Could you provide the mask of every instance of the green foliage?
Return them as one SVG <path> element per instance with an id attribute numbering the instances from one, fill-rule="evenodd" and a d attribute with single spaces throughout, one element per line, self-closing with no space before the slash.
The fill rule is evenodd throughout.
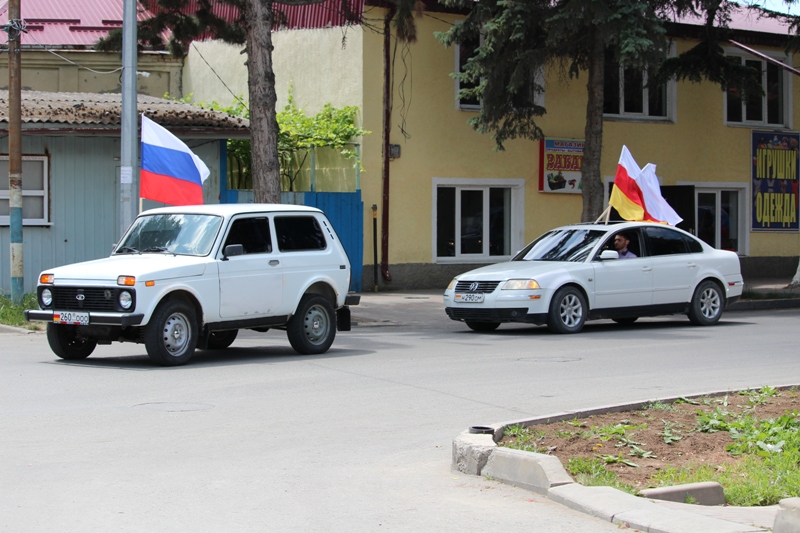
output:
<path id="1" fill-rule="evenodd" d="M 278 151 L 281 168 L 282 190 L 292 191 L 297 177 L 307 163 L 311 148 L 332 148 L 348 159 L 356 159 L 355 164 L 360 164 L 356 151 L 349 146 L 351 140 L 372 133 L 355 125 L 358 107 L 352 106 L 337 108 L 328 103 L 324 105 L 322 110 L 313 117 L 307 116 L 304 111 L 296 106 L 293 93 L 290 88 L 288 103 L 276 116 L 279 128 L 278 141 Z M 249 139 L 229 139 L 227 143 L 229 176 L 229 187 L 237 189 L 252 189 L 251 158 L 251 147 Z M 249 118 L 249 110 L 244 102 L 243 98 L 239 95 L 229 107 L 222 106 L 216 102 L 207 103 L 201 102 L 195 105 L 239 117 Z"/>
<path id="2" fill-rule="evenodd" d="M 617 474 L 605 468 L 606 462 L 598 458 L 587 459 L 585 458 L 575 457 L 568 460 L 567 469 L 577 482 L 586 486 L 610 486 L 622 490 L 631 494 L 637 495 L 638 491 L 629 485 L 619 482 Z"/>
<path id="3" fill-rule="evenodd" d="M 648 404 L 645 409 L 649 410 L 672 411 L 678 410 L 673 404 L 661 402 L 662 401 L 659 401 Z"/>
<path id="4" fill-rule="evenodd" d="M 671 444 L 675 442 L 679 441 L 683 438 L 679 435 L 680 431 L 674 429 L 673 424 L 667 421 L 662 419 L 664 425 L 664 429 L 661 434 L 661 436 L 666 444 Z"/>
<path id="5" fill-rule="evenodd" d="M 514 437 L 515 441 L 505 444 L 505 446 L 514 449 L 538 453 L 547 450 L 542 450 L 540 444 L 544 437 L 543 433 L 532 428 L 525 427 L 518 425 L 512 425 L 504 428 L 504 436 Z"/>
<path id="6" fill-rule="evenodd" d="M 625 458 L 621 453 L 615 456 L 613 455 L 604 454 L 596 456 L 607 464 L 621 464 L 632 467 L 638 468 L 638 464 L 637 464 Z"/>
<path id="7" fill-rule="evenodd" d="M 37 329 L 35 323 L 31 323 L 25 320 L 24 313 L 24 309 L 38 309 L 37 299 L 35 294 L 24 294 L 21 305 L 14 305 L 10 297 L 4 295 L 0 295 L 0 324 L 18 327 L 24 327 L 30 329 Z"/>

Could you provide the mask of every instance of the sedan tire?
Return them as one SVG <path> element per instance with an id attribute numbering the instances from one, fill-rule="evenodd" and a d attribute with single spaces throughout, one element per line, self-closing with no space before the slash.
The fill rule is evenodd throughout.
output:
<path id="1" fill-rule="evenodd" d="M 495 331 L 499 327 L 500 323 L 496 322 L 485 322 L 465 321 L 465 323 L 472 331 L 486 333 Z"/>
<path id="2" fill-rule="evenodd" d="M 581 331 L 585 323 L 588 312 L 588 308 L 585 297 L 581 291 L 573 286 L 566 286 L 561 288 L 556 292 L 551 301 L 547 322 L 547 325 L 551 332 L 563 334 L 576 333 Z"/>
<path id="3" fill-rule="evenodd" d="M 725 305 L 725 298 L 719 286 L 712 281 L 707 280 L 700 283 L 696 289 L 689 308 L 688 317 L 691 323 L 698 325 L 712 325 L 719 321 Z"/>

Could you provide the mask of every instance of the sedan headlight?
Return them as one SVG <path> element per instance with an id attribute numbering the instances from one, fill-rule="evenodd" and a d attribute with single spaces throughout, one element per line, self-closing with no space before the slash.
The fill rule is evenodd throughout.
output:
<path id="1" fill-rule="evenodd" d="M 41 304 L 45 307 L 49 307 L 52 303 L 52 294 L 51 290 L 46 288 L 46 289 L 42 290 L 41 295 Z"/>
<path id="2" fill-rule="evenodd" d="M 539 289 L 540 287 L 537 281 L 532 279 L 510 279 L 503 285 L 502 290 L 526 290 Z"/>
<path id="3" fill-rule="evenodd" d="M 448 285 L 446 290 L 450 290 L 454 289 L 457 283 L 457 280 L 454 278 Z"/>
<path id="4" fill-rule="evenodd" d="M 132 295 L 127 291 L 121 291 L 119 295 L 119 304 L 123 309 L 127 310 L 131 307 L 133 300 Z"/>

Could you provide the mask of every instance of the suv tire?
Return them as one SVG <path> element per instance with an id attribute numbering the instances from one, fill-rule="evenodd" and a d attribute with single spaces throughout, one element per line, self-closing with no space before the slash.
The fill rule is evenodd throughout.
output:
<path id="1" fill-rule="evenodd" d="M 81 338 L 77 336 L 77 327 L 73 326 L 58 325 L 54 323 L 48 323 L 46 330 L 47 340 L 53 352 L 59 357 L 66 360 L 79 360 L 87 358 L 96 348 L 97 342 L 94 340 L 86 338 Z"/>
<path id="2" fill-rule="evenodd" d="M 296 312 L 289 321 L 286 328 L 289 341 L 294 350 L 303 355 L 320 354 L 326 352 L 334 341 L 336 329 L 335 311 L 329 300 L 318 294 L 305 294 L 301 299 Z"/>
<path id="3" fill-rule="evenodd" d="M 193 307 L 189 304 L 180 300 L 166 300 L 158 306 L 146 327 L 144 339 L 147 352 L 151 360 L 162 366 L 173 366 L 185 364 L 193 355 L 198 339 L 198 327 L 196 313 Z"/>

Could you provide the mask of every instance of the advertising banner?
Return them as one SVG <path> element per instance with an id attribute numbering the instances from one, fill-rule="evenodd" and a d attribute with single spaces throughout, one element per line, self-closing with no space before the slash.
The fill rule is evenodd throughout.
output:
<path id="1" fill-rule="evenodd" d="M 581 172 L 583 157 L 584 139 L 577 139 L 544 138 L 540 143 L 539 188 L 539 192 L 560 193 L 569 193 L 580 194 L 582 190 L 582 176 Z"/>
<path id="2" fill-rule="evenodd" d="M 798 186 L 800 179 L 798 172 L 798 146 L 800 142 L 800 134 L 794 133 L 752 131 L 752 189 L 753 193 L 752 216 L 752 231 L 798 231 Z"/>

